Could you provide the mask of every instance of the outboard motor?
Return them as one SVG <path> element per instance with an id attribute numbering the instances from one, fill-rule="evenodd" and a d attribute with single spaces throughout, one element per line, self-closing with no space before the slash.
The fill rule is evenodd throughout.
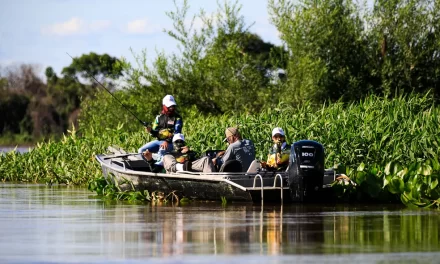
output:
<path id="1" fill-rule="evenodd" d="M 320 196 L 320 192 L 323 188 L 324 168 L 324 148 L 319 142 L 308 140 L 303 140 L 296 142 L 292 145 L 291 149 L 288 173 L 289 173 L 289 183 L 291 200 L 300 202 L 316 200 Z"/>

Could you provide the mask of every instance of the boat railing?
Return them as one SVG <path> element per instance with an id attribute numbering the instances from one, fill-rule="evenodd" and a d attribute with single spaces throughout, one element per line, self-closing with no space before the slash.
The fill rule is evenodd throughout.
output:
<path id="1" fill-rule="evenodd" d="M 254 178 L 253 188 L 255 189 L 256 187 L 256 182 L 257 178 L 259 178 L 261 183 L 260 182 L 261 192 L 261 202 L 263 205 L 264 195 L 264 188 L 262 176 L 259 174 L 257 174 Z"/>
<path id="2" fill-rule="evenodd" d="M 280 186 L 281 198 L 280 196 L 281 200 L 281 205 L 283 202 L 283 189 L 284 191 L 283 184 L 283 180 L 281 175 L 279 174 L 278 174 L 275 176 L 274 183 L 273 187 L 276 188 L 276 184 L 278 177 L 280 180 Z"/>
<path id="3" fill-rule="evenodd" d="M 280 191 L 280 199 L 282 204 L 283 202 L 283 197 L 284 189 L 288 189 L 288 187 L 284 187 L 283 178 L 283 176 L 279 173 L 277 174 L 276 174 L 274 178 L 273 185 L 271 186 L 264 186 L 263 179 L 262 175 L 258 174 L 254 175 L 254 180 L 252 188 L 247 188 L 247 190 L 260 190 L 261 202 L 262 206 L 263 205 L 264 197 L 264 191 L 267 190 L 274 190 L 279 189 Z M 260 186 L 257 186 L 257 180 L 261 181 L 260 182 Z M 278 178 L 280 183 L 277 187 L 277 182 Z"/>

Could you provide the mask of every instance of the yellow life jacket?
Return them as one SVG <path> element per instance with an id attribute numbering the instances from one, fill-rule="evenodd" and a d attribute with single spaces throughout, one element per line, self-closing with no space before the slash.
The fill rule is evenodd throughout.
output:
<path id="1" fill-rule="evenodd" d="M 268 156 L 267 163 L 268 166 L 274 168 L 285 168 L 288 166 L 290 154 L 290 146 L 285 142 L 284 141 L 279 150 L 276 144 L 272 147 Z"/>
<path id="2" fill-rule="evenodd" d="M 172 137 L 173 133 L 169 130 L 171 129 L 161 129 L 160 131 L 159 129 L 158 135 L 158 139 L 160 140 L 164 140 Z"/>
<path id="3" fill-rule="evenodd" d="M 176 162 L 179 163 L 183 163 L 188 160 L 189 160 L 189 159 L 188 155 L 181 155 L 183 156 L 176 157 Z"/>

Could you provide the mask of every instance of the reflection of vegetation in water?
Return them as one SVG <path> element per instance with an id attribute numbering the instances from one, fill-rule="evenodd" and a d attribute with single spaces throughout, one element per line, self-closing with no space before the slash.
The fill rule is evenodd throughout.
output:
<path id="1" fill-rule="evenodd" d="M 226 197 L 222 196 L 221 199 L 222 205 L 225 206 L 226 206 L 227 202 L 227 201 Z"/>
<path id="2" fill-rule="evenodd" d="M 437 214 L 432 214 L 427 211 L 414 211 L 388 212 L 378 211 L 376 216 L 373 212 L 366 211 L 364 212 L 357 212 L 357 215 L 350 215 L 351 212 L 347 212 L 347 215 L 337 215 L 326 218 L 324 225 L 326 232 L 324 233 L 325 243 L 328 247 L 326 253 L 348 253 L 352 251 L 352 247 L 361 247 L 366 251 L 372 252 L 429 251 L 436 251 L 440 249 L 439 234 L 440 219 Z"/>

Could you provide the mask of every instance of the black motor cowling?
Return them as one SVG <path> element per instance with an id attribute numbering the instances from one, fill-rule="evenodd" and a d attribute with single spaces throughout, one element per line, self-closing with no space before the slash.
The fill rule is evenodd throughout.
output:
<path id="1" fill-rule="evenodd" d="M 324 170 L 324 148 L 319 142 L 308 140 L 302 140 L 292 144 L 288 171 L 289 175 L 289 186 L 291 199 L 298 202 L 318 200 L 323 186 Z"/>

